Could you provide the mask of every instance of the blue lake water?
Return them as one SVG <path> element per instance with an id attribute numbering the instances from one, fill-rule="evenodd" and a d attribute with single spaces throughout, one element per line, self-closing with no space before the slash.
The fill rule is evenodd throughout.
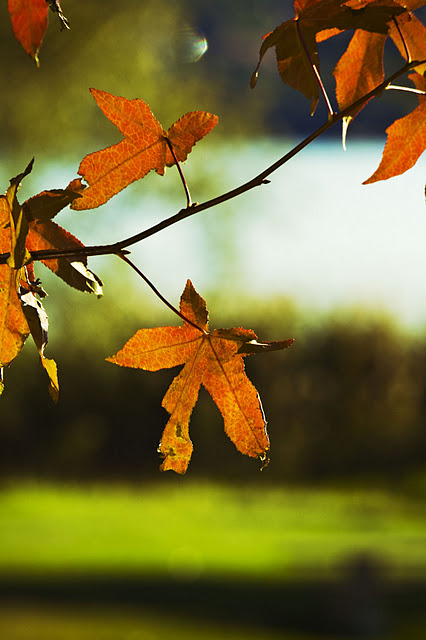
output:
<path id="1" fill-rule="evenodd" d="M 363 186 L 361 182 L 372 174 L 380 160 L 383 143 L 349 141 L 347 152 L 343 151 L 340 144 L 316 142 L 271 176 L 271 183 L 184 221 L 132 247 L 132 258 L 165 295 L 176 301 L 188 276 L 205 298 L 209 291 L 223 289 L 230 299 L 243 293 L 266 298 L 276 294 L 288 296 L 302 307 L 320 311 L 357 305 L 391 313 L 404 326 L 418 328 L 426 325 L 426 217 L 425 194 L 426 164 L 422 158 L 410 172 L 384 182 Z M 134 234 L 177 212 L 186 203 L 177 173 L 172 167 L 163 178 L 153 173 L 127 189 L 98 210 L 83 212 L 62 211 L 56 220 L 88 244 L 108 243 Z M 264 140 L 256 143 L 198 144 L 184 168 L 194 201 L 202 202 L 250 179 L 290 149 L 293 144 L 286 140 Z M 39 163 L 23 185 L 21 200 L 45 188 L 64 187 L 76 174 L 79 158 L 73 167 Z M 91 266 L 107 281 L 115 258 L 91 258 Z M 2 182 L 22 170 L 2 162 Z"/>

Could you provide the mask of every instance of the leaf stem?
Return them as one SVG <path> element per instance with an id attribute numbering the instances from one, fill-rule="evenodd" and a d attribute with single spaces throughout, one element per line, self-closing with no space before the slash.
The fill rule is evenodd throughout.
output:
<path id="1" fill-rule="evenodd" d="M 119 257 L 131 267 L 146 283 L 152 290 L 155 294 L 170 310 L 178 316 L 185 322 L 201 332 L 207 336 L 207 332 L 202 329 L 196 324 L 190 320 L 168 301 L 142 271 L 127 257 L 126 252 L 118 251 L 115 254 Z"/>
<path id="2" fill-rule="evenodd" d="M 32 251 L 31 254 L 33 261 L 55 259 L 62 257 L 69 258 L 76 258 L 85 256 L 108 255 L 122 253 L 124 249 L 145 239 L 191 216 L 230 200 L 258 186 L 269 183 L 268 177 L 336 123 L 373 97 L 380 95 L 392 82 L 405 73 L 418 66 L 426 63 L 426 59 L 407 63 L 372 90 L 339 112 L 334 114 L 327 121 L 279 159 L 255 177 L 236 188 L 202 203 L 196 204 L 181 210 L 172 216 L 141 232 L 117 242 L 107 245 L 97 245 L 78 248 L 61 250 L 55 249 Z M 9 252 L 0 254 L 0 264 L 5 264 L 10 256 Z"/>
<path id="3" fill-rule="evenodd" d="M 395 16 L 392 16 L 392 20 L 397 30 L 403 45 L 404 50 L 407 63 L 411 63 L 412 59 L 405 39 L 400 27 L 400 26 Z"/>
<path id="4" fill-rule="evenodd" d="M 188 186 L 185 178 L 179 161 L 176 155 L 171 142 L 167 136 L 164 136 L 164 140 L 165 140 L 173 157 L 179 173 L 182 182 L 186 197 L 187 203 L 187 208 L 191 208 L 192 204 L 191 198 Z"/>
<path id="5" fill-rule="evenodd" d="M 300 26 L 300 22 L 298 18 L 296 18 L 296 22 L 297 32 L 308 60 L 311 68 L 315 76 L 329 113 L 330 118 L 334 115 L 334 111 L 332 107 L 326 91 L 322 81 L 317 67 L 313 61 L 310 54 L 307 46 L 303 37 L 302 32 Z"/>

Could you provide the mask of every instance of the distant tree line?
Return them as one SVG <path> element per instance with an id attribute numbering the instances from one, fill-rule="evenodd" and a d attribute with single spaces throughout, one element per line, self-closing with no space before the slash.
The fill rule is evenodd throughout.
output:
<path id="1" fill-rule="evenodd" d="M 331 323 L 297 342 L 297 348 L 289 350 L 285 359 L 269 353 L 267 359 L 257 355 L 256 362 L 246 361 L 248 373 L 255 383 L 267 408 L 268 428 L 272 445 L 270 466 L 259 476 L 256 470 L 257 461 L 236 455 L 234 445 L 224 437 L 220 413 L 207 394 L 202 392 L 191 422 L 190 431 L 195 448 L 189 472 L 190 477 L 234 478 L 238 481 L 305 482 L 375 479 L 391 483 L 424 469 L 426 445 L 426 408 L 422 381 L 424 377 L 424 342 L 419 338 L 404 336 L 379 323 L 356 327 Z M 0 473 L 4 481 L 10 476 L 70 480 L 128 480 L 136 482 L 158 477 L 159 456 L 154 453 L 168 414 L 159 406 L 170 381 L 170 370 L 153 373 L 118 368 L 93 357 L 89 352 L 78 356 L 64 346 L 61 366 L 63 391 L 59 404 L 46 409 L 44 376 L 35 377 L 31 353 L 21 355 L 22 362 L 8 373 L 8 388 L 3 399 L 0 427 Z M 13 380 L 13 375 L 32 382 L 25 388 Z"/>

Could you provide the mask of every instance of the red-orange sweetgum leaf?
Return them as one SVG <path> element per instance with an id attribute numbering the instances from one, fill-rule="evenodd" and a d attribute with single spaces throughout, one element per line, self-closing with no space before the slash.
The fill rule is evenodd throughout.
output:
<path id="1" fill-rule="evenodd" d="M 426 148 L 426 96 L 420 94 L 419 99 L 420 104 L 408 115 L 396 121 L 386 130 L 387 138 L 381 161 L 378 168 L 370 178 L 362 184 L 370 184 L 380 180 L 384 180 L 401 174 L 410 169 L 417 161 Z M 414 72 L 409 77 L 420 91 L 426 91 L 426 78 Z"/>
<path id="2" fill-rule="evenodd" d="M 38 53 L 47 28 L 48 20 L 47 16 L 48 12 L 48 5 L 46 0 L 8 0 L 8 8 L 12 23 L 13 33 L 24 49 L 34 60 L 38 67 L 39 65 Z"/>
<path id="3" fill-rule="evenodd" d="M 255 86 L 261 61 L 267 50 L 275 46 L 279 74 L 284 82 L 302 92 L 311 102 L 311 114 L 314 110 L 318 99 L 318 89 L 316 77 L 312 69 L 313 64 L 319 72 L 317 43 L 347 29 L 360 29 L 376 33 L 387 34 L 392 18 L 406 12 L 405 8 L 393 0 L 294 0 L 296 20 L 290 20 L 280 25 L 265 38 L 261 45 L 258 64 L 251 78 L 251 87 Z"/>
<path id="4" fill-rule="evenodd" d="M 291 345 L 292 340 L 270 343 L 259 343 L 253 331 L 241 328 L 208 332 L 208 314 L 205 302 L 188 280 L 180 301 L 180 312 L 191 322 L 197 324 L 198 328 L 187 322 L 178 327 L 162 327 L 139 330 L 118 353 L 106 360 L 119 365 L 154 371 L 179 365 L 185 366 L 174 379 L 164 397 L 162 405 L 171 415 L 164 430 L 159 449 L 164 458 L 161 469 L 185 473 L 191 457 L 193 448 L 189 435 L 189 420 L 198 395 L 201 384 L 206 388 L 222 413 L 225 431 L 240 452 L 266 462 L 269 445 L 265 419 L 257 391 L 245 374 L 243 356 L 260 351 L 283 349 Z"/>
<path id="5" fill-rule="evenodd" d="M 85 292 L 94 293 L 98 296 L 102 295 L 102 282 L 96 275 L 87 268 L 87 258 L 83 256 L 73 258 L 59 257 L 54 259 L 42 260 L 43 264 L 69 285 L 81 291 Z M 85 246 L 76 237 L 51 220 L 41 221 L 33 220 L 29 222 L 29 229 L 27 237 L 26 246 L 29 251 L 70 249 L 78 249 Z"/>
<path id="6" fill-rule="evenodd" d="M 394 23 L 391 23 L 389 33 L 390 36 L 397 47 L 402 57 L 406 60 L 406 53 L 404 41 L 412 61 L 417 61 L 426 60 L 426 26 L 416 17 L 411 15 L 411 19 L 400 25 L 400 32 Z M 415 72 L 423 76 L 426 72 L 426 63 L 414 68 Z M 402 40 L 401 34 L 405 40 Z"/>
<path id="7" fill-rule="evenodd" d="M 139 99 L 130 100 L 95 89 L 89 89 L 106 117 L 117 126 L 124 138 L 117 144 L 86 156 L 81 163 L 78 172 L 88 184 L 87 188 L 81 192 L 82 198 L 73 202 L 72 209 L 83 210 L 98 207 L 133 182 L 142 178 L 151 170 L 155 170 L 158 174 L 163 175 L 166 167 L 175 163 L 165 138 L 169 138 L 179 161 L 185 161 L 194 144 L 211 131 L 218 121 L 217 116 L 201 111 L 187 113 L 166 132 L 153 115 L 147 104 Z"/>

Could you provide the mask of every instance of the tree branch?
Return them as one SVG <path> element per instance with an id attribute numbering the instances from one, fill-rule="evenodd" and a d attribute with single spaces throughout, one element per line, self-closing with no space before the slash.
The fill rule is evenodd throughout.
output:
<path id="1" fill-rule="evenodd" d="M 228 201 L 256 187 L 269 182 L 267 178 L 335 124 L 351 113 L 352 110 L 362 105 L 371 98 L 380 95 L 392 82 L 405 73 L 420 65 L 425 64 L 426 60 L 408 62 L 372 90 L 338 113 L 333 113 L 327 121 L 283 156 L 259 174 L 247 182 L 227 192 L 202 203 L 196 204 L 181 210 L 172 216 L 145 230 L 123 240 L 107 245 L 96 245 L 72 249 L 31 251 L 32 261 L 55 259 L 62 257 L 75 259 L 79 257 L 118 254 L 128 247 L 141 241 L 189 217 Z M 5 264 L 11 253 L 1 253 L 0 258 L 0 264 Z"/>

